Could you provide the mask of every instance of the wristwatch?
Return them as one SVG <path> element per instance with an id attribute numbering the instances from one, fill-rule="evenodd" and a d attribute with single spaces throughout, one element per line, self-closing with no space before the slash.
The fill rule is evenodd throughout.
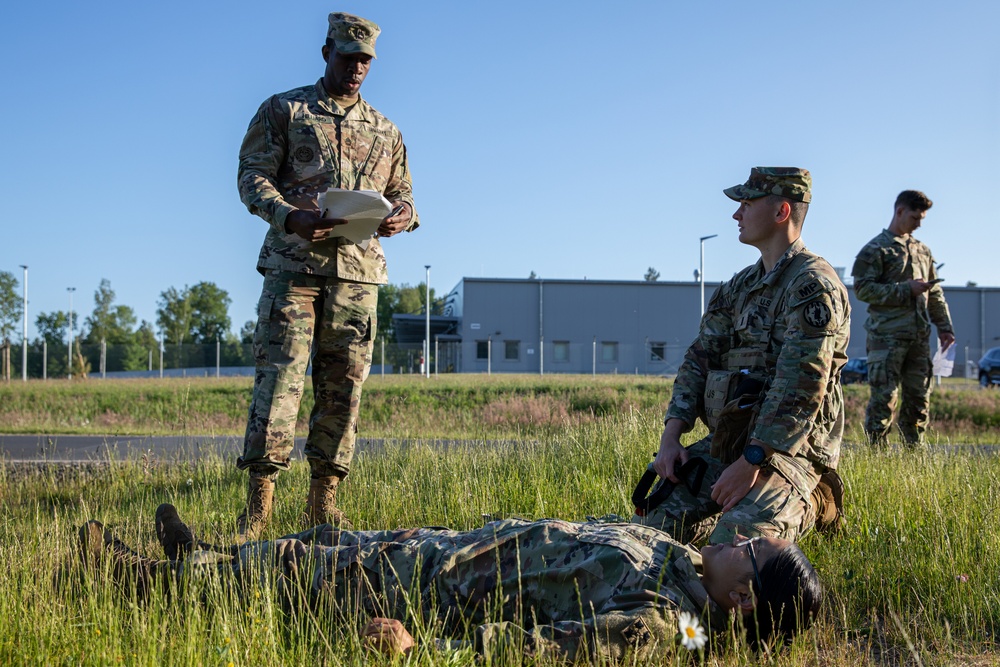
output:
<path id="1" fill-rule="evenodd" d="M 753 444 L 747 444 L 743 451 L 743 456 L 746 461 L 752 465 L 757 467 L 761 467 L 767 464 L 769 460 L 769 458 L 764 448 L 759 445 Z"/>

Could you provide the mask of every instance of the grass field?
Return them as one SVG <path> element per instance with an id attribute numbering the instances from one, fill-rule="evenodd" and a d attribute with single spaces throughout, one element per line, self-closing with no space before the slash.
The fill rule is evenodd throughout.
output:
<path id="1" fill-rule="evenodd" d="M 146 554 L 159 554 L 151 516 L 159 502 L 171 501 L 204 539 L 231 541 L 234 519 L 243 501 L 245 478 L 227 461 L 211 459 L 167 465 L 153 460 L 91 468 L 49 469 L 28 473 L 0 463 L 0 576 L 5 594 L 0 597 L 0 664 L 174 665 L 365 664 L 383 661 L 361 650 L 353 633 L 365 622 L 334 627 L 327 616 L 282 612 L 267 584 L 242 601 L 226 589 L 192 587 L 172 596 L 158 590 L 144 606 L 122 600 L 113 586 L 76 573 L 54 589 L 53 576 L 71 557 L 78 525 L 97 517 Z M 440 448 L 390 445 L 380 454 L 358 456 L 340 503 L 360 529 L 436 524 L 465 529 L 482 525 L 484 514 L 575 519 L 612 513 L 631 516 L 627 498 L 658 440 L 669 382 L 655 378 L 479 377 L 373 379 L 367 388 L 362 435 L 404 438 L 436 436 L 499 441 L 501 445 Z M 719 646 L 707 662 L 725 666 L 758 661 L 780 665 L 1000 665 L 997 631 L 1000 626 L 1000 458 L 968 452 L 871 452 L 856 446 L 845 451 L 841 471 L 848 484 L 848 528 L 835 538 L 807 535 L 801 545 L 816 565 L 829 594 L 823 616 L 815 629 L 775 656 L 751 656 L 740 646 Z M 0 388 L 0 420 L 6 432 L 24 432 L 177 433 L 240 433 L 249 387 L 247 381 L 15 383 Z M 941 428 L 931 438 L 940 443 L 990 442 L 1000 393 L 949 388 L 934 394 Z M 299 530 L 308 470 L 301 462 L 279 479 L 273 535 Z M 439 653 L 427 645 L 409 658 L 409 664 L 478 664 L 471 653 Z M 865 399 L 865 388 L 849 387 L 853 428 Z M 683 650 L 654 664 L 688 664 L 691 658 Z M 99 416 L 117 415 L 118 429 L 94 428 Z M 493 662 L 512 665 L 520 657 L 499 655 Z M 209 428 L 212 410 L 218 410 L 217 427 Z M 417 624 L 419 637 L 434 632 Z"/>

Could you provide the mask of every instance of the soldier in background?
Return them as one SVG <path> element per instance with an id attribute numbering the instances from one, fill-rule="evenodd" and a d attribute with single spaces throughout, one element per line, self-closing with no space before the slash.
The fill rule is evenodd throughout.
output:
<path id="1" fill-rule="evenodd" d="M 695 550 L 652 528 L 627 523 L 503 520 L 466 532 L 429 528 L 382 531 L 342 531 L 326 525 L 275 540 L 218 548 L 197 541 L 171 505 L 164 504 L 156 512 L 157 534 L 170 560 L 157 561 L 139 556 L 96 521 L 87 522 L 80 531 L 82 557 L 98 572 L 110 572 L 119 583 L 144 595 L 158 578 L 171 591 L 170 578 L 181 584 L 191 576 L 217 574 L 234 582 L 236 590 L 273 580 L 285 604 L 305 603 L 320 606 L 331 600 L 343 625 L 356 624 L 358 617 L 375 617 L 361 635 L 375 645 L 394 652 L 409 650 L 415 641 L 400 621 L 424 620 L 433 631 L 449 637 L 474 636 L 474 648 L 484 654 L 505 647 L 584 661 L 641 659 L 673 652 L 680 613 L 690 614 L 710 631 L 727 632 L 731 615 L 742 614 L 752 644 L 790 638 L 813 622 L 824 594 L 815 571 L 798 546 L 776 538 L 736 538 L 732 543 Z M 440 642 L 459 649 L 461 642 Z"/>
<path id="2" fill-rule="evenodd" d="M 840 523 L 843 487 L 836 473 L 844 425 L 844 407 L 839 373 L 848 358 L 849 296 L 835 271 L 824 259 L 806 249 L 800 237 L 811 196 L 811 175 L 805 169 L 756 167 L 747 182 L 723 191 L 740 205 L 733 217 L 739 224 L 739 242 L 758 248 L 762 259 L 741 271 L 717 289 L 701 321 L 699 335 L 687 352 L 675 381 L 658 452 L 651 466 L 662 479 L 660 486 L 677 485 L 657 507 L 638 506 L 633 521 L 661 528 L 683 542 L 729 543 L 736 533 L 794 540 L 813 527 L 834 530 Z M 698 417 L 709 427 L 709 436 L 685 448 L 679 438 L 693 427 Z"/>
<path id="3" fill-rule="evenodd" d="M 310 525 L 345 520 L 335 505 L 336 489 L 349 470 L 353 456 L 362 386 L 369 373 L 375 334 L 378 285 L 387 283 L 386 260 L 377 237 L 364 248 L 340 237 L 328 237 L 334 226 L 347 221 L 322 217 L 316 198 L 330 188 L 378 191 L 395 207 L 378 228 L 378 237 L 386 238 L 417 228 L 406 150 L 398 128 L 361 98 L 358 92 L 369 71 L 380 29 L 370 21 L 345 13 L 330 13 L 327 40 L 321 51 L 327 69 L 317 83 L 273 96 L 263 103 L 251 122 L 240 149 L 238 181 L 240 196 L 247 208 L 270 224 L 258 261 L 258 270 L 265 276 L 253 341 L 256 374 L 243 451 L 236 466 L 249 472 L 247 507 L 238 519 L 238 531 L 245 540 L 259 537 L 270 517 L 276 476 L 288 467 L 307 367 L 311 360 L 314 398 L 305 453 L 312 472 L 305 516 Z"/>
<path id="4" fill-rule="evenodd" d="M 928 410 L 931 387 L 932 364 L 929 340 L 932 322 L 937 328 L 940 347 L 946 348 L 954 343 L 955 337 L 950 314 L 929 248 L 911 235 L 921 224 L 933 202 L 923 193 L 907 189 L 898 195 L 889 227 L 865 245 L 857 256 L 852 272 L 856 297 L 868 304 L 868 318 L 866 322 L 868 378 L 871 392 L 864 427 L 869 442 L 875 446 L 886 446 L 901 385 L 902 389 L 898 425 L 904 444 L 911 446 L 922 445 L 929 420 Z"/>

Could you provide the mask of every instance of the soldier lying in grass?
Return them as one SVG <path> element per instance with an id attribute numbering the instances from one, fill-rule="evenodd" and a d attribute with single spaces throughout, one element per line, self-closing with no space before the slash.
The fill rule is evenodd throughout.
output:
<path id="1" fill-rule="evenodd" d="M 471 531 L 422 528 L 388 531 L 344 531 L 325 525 L 275 540 L 219 548 L 196 540 L 171 505 L 164 504 L 156 512 L 157 533 L 168 559 L 152 560 L 135 553 L 95 520 L 80 527 L 81 552 L 86 564 L 144 597 L 154 583 L 217 572 L 243 591 L 263 580 L 272 580 L 285 603 L 303 600 L 314 606 L 331 600 L 342 619 L 373 618 L 362 632 L 363 643 L 388 653 L 408 652 L 416 642 L 401 621 L 416 617 L 430 622 L 446 636 L 469 637 L 480 653 L 522 648 L 527 654 L 552 653 L 573 660 L 601 658 L 618 661 L 673 653 L 680 638 L 689 647 L 702 636 L 699 629 L 725 633 L 736 618 L 753 644 L 787 640 L 810 625 L 818 610 L 823 593 L 816 573 L 800 548 L 780 538 L 736 538 L 732 543 L 706 546 L 700 552 L 680 544 L 656 529 L 628 523 L 502 520 Z M 468 642 L 439 640 L 449 647 L 464 647 Z"/>

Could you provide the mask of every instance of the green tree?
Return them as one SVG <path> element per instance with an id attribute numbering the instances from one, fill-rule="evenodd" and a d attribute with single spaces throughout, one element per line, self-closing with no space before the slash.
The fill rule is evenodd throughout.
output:
<path id="1" fill-rule="evenodd" d="M 377 308 L 377 319 L 378 329 L 377 336 L 381 337 L 386 343 L 395 342 L 395 332 L 392 320 L 392 314 L 399 311 L 399 288 L 395 285 L 391 284 L 379 285 L 379 292 Z"/>
<path id="2" fill-rule="evenodd" d="M 22 315 L 22 300 L 17 291 L 18 281 L 12 272 L 0 271 L 0 342 L 9 343 L 19 321 Z"/>
<path id="3" fill-rule="evenodd" d="M 180 345 L 190 338 L 193 312 L 190 291 L 186 286 L 182 291 L 171 286 L 159 296 L 157 312 L 157 325 L 167 343 Z"/>
<path id="4" fill-rule="evenodd" d="M 654 282 L 658 280 L 660 276 L 660 272 L 659 272 L 653 267 L 649 267 L 645 275 L 644 276 L 644 280 L 648 282 Z"/>
<path id="5" fill-rule="evenodd" d="M 232 302 L 227 292 L 211 282 L 201 282 L 189 288 L 189 296 L 192 310 L 191 329 L 191 342 L 207 344 L 225 340 L 231 329 L 231 321 L 227 311 Z"/>
<path id="6" fill-rule="evenodd" d="M 29 374 L 35 377 L 42 377 L 44 364 L 46 377 L 59 377 L 67 375 L 68 347 L 68 317 L 66 312 L 60 311 L 49 313 L 40 313 L 36 316 L 35 327 L 39 335 L 29 346 Z M 43 352 L 47 358 L 43 362 Z"/>
<path id="7" fill-rule="evenodd" d="M 152 324 L 144 320 L 131 336 L 128 344 L 126 345 L 121 363 L 123 370 L 148 370 L 150 365 L 150 352 L 153 353 L 153 366 L 158 368 L 159 358 L 159 343 Z"/>
<path id="8" fill-rule="evenodd" d="M 91 315 L 85 319 L 84 323 L 88 334 L 80 336 L 88 343 L 97 344 L 104 340 L 110 345 L 122 345 L 132 342 L 136 321 L 136 317 L 132 308 L 125 305 L 114 305 L 115 293 L 111 288 L 110 281 L 103 278 L 94 296 L 95 307 Z"/>
<path id="9" fill-rule="evenodd" d="M 395 312 L 405 314 L 420 314 L 425 313 L 427 296 L 425 293 L 425 284 L 423 282 L 414 287 L 404 284 L 399 289 L 399 296 Z M 430 310 L 432 315 L 443 315 L 444 300 L 436 297 L 434 288 L 430 289 Z"/>
<path id="10" fill-rule="evenodd" d="M 256 327 L 256 322 L 253 320 L 247 320 L 243 325 L 240 332 L 239 339 L 242 344 L 252 344 L 254 332 Z"/>
<path id="11" fill-rule="evenodd" d="M 227 292 L 211 282 L 201 282 L 191 287 L 185 286 L 182 291 L 172 287 L 160 294 L 157 312 L 157 325 L 172 348 L 170 355 L 175 367 L 204 366 L 215 366 L 215 342 L 229 340 L 231 323 L 228 312 L 231 300 Z M 183 357 L 185 350 L 182 346 L 186 343 L 199 344 L 199 348 L 187 348 L 187 358 Z"/>

